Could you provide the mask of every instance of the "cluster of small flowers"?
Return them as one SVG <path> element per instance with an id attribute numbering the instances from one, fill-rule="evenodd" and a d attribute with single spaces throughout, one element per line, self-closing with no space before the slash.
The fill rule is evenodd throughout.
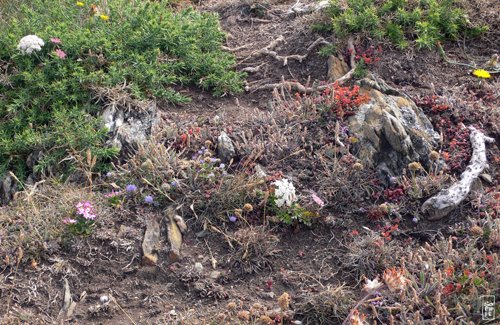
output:
<path id="1" fill-rule="evenodd" d="M 275 190 L 276 201 L 275 202 L 277 207 L 281 207 L 284 205 L 290 207 L 297 201 L 297 197 L 295 191 L 295 187 L 288 179 L 284 178 L 285 179 L 278 180 L 272 183 L 276 187 Z"/>
<path id="2" fill-rule="evenodd" d="M 77 214 L 81 215 L 84 218 L 88 220 L 94 220 L 96 217 L 95 213 L 94 213 L 92 204 L 88 201 L 84 201 L 86 202 L 79 202 L 76 206 L 77 210 Z"/>
<path id="3" fill-rule="evenodd" d="M 17 47 L 17 48 L 22 54 L 26 54 L 31 55 L 33 52 L 37 52 L 41 50 L 41 49 L 45 44 L 43 40 L 37 36 L 35 35 L 27 35 L 21 39 Z"/>
<path id="4" fill-rule="evenodd" d="M 81 201 L 83 202 L 79 202 L 76 206 L 77 210 L 77 214 L 82 217 L 86 220 L 91 221 L 95 220 L 96 216 L 96 215 L 93 210 L 94 209 L 92 205 L 89 201 Z M 76 224 L 78 221 L 75 219 L 68 217 L 61 221 L 65 224 Z"/>

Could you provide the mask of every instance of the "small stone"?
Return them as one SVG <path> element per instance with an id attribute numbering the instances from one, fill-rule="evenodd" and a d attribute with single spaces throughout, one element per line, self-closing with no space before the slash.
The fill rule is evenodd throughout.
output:
<path id="1" fill-rule="evenodd" d="M 228 135 L 227 136 L 226 132 L 222 131 L 218 139 L 217 149 L 218 155 L 223 162 L 225 163 L 229 163 L 235 156 L 236 155 L 234 146 L 232 141 Z"/>
<path id="2" fill-rule="evenodd" d="M 479 226 L 475 225 L 476 226 L 471 227 L 470 232 L 473 236 L 478 237 L 482 237 L 484 233 L 483 229 Z"/>
<path id="3" fill-rule="evenodd" d="M 194 267 L 196 271 L 196 272 L 201 273 L 202 273 L 204 268 L 202 264 L 198 262 L 196 262 L 194 266 Z"/>
<path id="4" fill-rule="evenodd" d="M 100 297 L 100 303 L 103 305 L 107 304 L 109 301 L 109 297 L 105 295 L 104 295 Z"/>
<path id="5" fill-rule="evenodd" d="M 256 164 L 254 168 L 255 170 L 255 176 L 259 178 L 266 178 L 267 176 L 267 175 L 264 169 L 260 164 Z"/>
<path id="6" fill-rule="evenodd" d="M 221 272 L 219 271 L 212 271 L 210 274 L 210 278 L 216 280 L 221 276 Z"/>
<path id="7" fill-rule="evenodd" d="M 275 293 L 271 291 L 272 292 L 261 292 L 259 295 L 263 298 L 269 299 L 273 300 L 275 297 Z"/>

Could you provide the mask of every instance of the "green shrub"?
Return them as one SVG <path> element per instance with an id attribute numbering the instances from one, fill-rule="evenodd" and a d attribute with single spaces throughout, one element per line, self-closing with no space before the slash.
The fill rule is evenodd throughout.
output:
<path id="1" fill-rule="evenodd" d="M 382 1 L 368 0 L 333 0 L 331 7 L 328 12 L 332 19 L 332 29 L 339 36 L 346 36 L 351 33 L 363 33 L 379 39 L 387 38 L 401 49 L 406 48 L 409 44 L 408 40 L 414 40 L 418 48 L 433 48 L 437 42 L 449 39 L 453 40 L 457 39 L 461 32 L 468 36 L 477 36 L 488 29 L 484 27 L 471 27 L 464 11 L 456 6 L 456 0 L 422 0 L 418 1 L 398 0 L 386 0 Z"/>
<path id="2" fill-rule="evenodd" d="M 175 12 L 163 2 L 109 0 L 109 7 L 97 8 L 93 15 L 90 3 L 84 2 L 82 7 L 74 1 L 55 1 L 48 6 L 47 1 L 37 0 L 20 5 L 4 7 L 2 13 L 7 19 L 0 23 L 0 92 L 0 173 L 13 168 L 20 178 L 27 174 L 26 158 L 30 153 L 39 151 L 43 152 L 43 158 L 35 168 L 42 170 L 48 166 L 55 170 L 67 170 L 70 161 L 60 164 L 69 151 L 82 152 L 89 148 L 101 163 L 118 153 L 115 149 L 102 147 L 107 133 L 96 116 L 99 110 L 93 98 L 92 88 L 125 85 L 129 96 L 136 99 L 155 99 L 176 104 L 189 102 L 189 98 L 177 90 L 183 86 L 195 86 L 211 91 L 217 96 L 240 92 L 244 75 L 234 71 L 235 59 L 233 55 L 222 51 L 221 46 L 225 36 L 219 27 L 218 16 L 208 13 L 199 13 L 190 8 Z M 16 48 L 21 38 L 32 33 L 41 38 L 45 43 L 41 50 L 30 55 L 23 54 Z"/>

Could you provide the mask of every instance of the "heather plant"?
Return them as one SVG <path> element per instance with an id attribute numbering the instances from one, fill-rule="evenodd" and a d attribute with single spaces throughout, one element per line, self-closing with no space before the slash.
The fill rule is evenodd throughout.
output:
<path id="1" fill-rule="evenodd" d="M 117 149 L 103 146 L 107 133 L 98 118 L 99 109 L 91 89 L 98 87 L 111 88 L 118 85 L 126 85 L 127 95 L 137 100 L 152 99 L 178 104 L 188 102 L 190 98 L 178 91 L 181 86 L 198 86 L 219 96 L 240 91 L 243 74 L 233 71 L 234 56 L 221 50 L 221 43 L 225 37 L 214 14 L 197 12 L 190 8 L 177 11 L 171 9 L 163 2 L 150 2 L 108 1 L 109 5 L 97 6 L 89 2 L 57 1 L 57 5 L 47 6 L 45 1 L 38 0 L 18 6 L 6 6 L 1 14 L 7 18 L 0 23 L 0 27 L 4 32 L 0 36 L 0 73 L 5 76 L 0 83 L 0 152 L 0 174 L 11 169 L 22 178 L 32 169 L 25 161 L 32 152 L 41 152 L 40 159 L 34 162 L 36 171 L 51 173 L 69 169 L 72 160 L 66 159 L 68 152 L 86 152 L 88 148 L 96 159 L 95 171 L 104 171 L 106 161 L 116 155 Z"/>
<path id="2" fill-rule="evenodd" d="M 337 35 L 344 36 L 353 33 L 365 33 L 372 37 L 380 39 L 387 38 L 399 48 L 404 50 L 413 40 L 418 48 L 433 48 L 438 41 L 455 40 L 461 35 L 472 36 L 477 36 L 486 31 L 487 26 L 473 26 L 464 11 L 457 4 L 456 0 L 423 0 L 419 1 L 395 0 L 376 1 L 372 0 L 350 0 L 344 1 L 334 0 L 329 10 L 332 21 L 332 29 Z"/>

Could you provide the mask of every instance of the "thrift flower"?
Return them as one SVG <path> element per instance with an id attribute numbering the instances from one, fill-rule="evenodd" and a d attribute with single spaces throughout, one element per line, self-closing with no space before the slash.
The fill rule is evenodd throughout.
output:
<path id="1" fill-rule="evenodd" d="M 104 21 L 108 21 L 109 20 L 109 16 L 103 14 L 99 16 L 101 17 L 100 18 Z"/>
<path id="2" fill-rule="evenodd" d="M 77 210 L 77 214 L 81 215 L 84 218 L 88 220 L 93 220 L 97 217 L 96 216 L 93 211 L 93 207 L 91 203 L 88 201 L 82 201 L 84 202 L 79 202 L 76 206 Z"/>
<path id="3" fill-rule="evenodd" d="M 54 44 L 60 44 L 62 43 L 60 39 L 58 38 L 50 38 L 50 41 Z"/>
<path id="4" fill-rule="evenodd" d="M 77 223 L 77 220 L 70 218 L 66 218 L 61 221 L 65 224 L 73 224 Z"/>
<path id="5" fill-rule="evenodd" d="M 277 207 L 281 207 L 284 205 L 291 207 L 293 203 L 297 201 L 297 198 L 294 185 L 287 179 L 278 180 L 272 183 L 277 188 L 275 189 L 276 203 Z"/>
<path id="6" fill-rule="evenodd" d="M 491 78 L 491 74 L 487 71 L 483 69 L 478 69 L 473 71 L 473 75 L 474 75 L 479 78 Z"/>
<path id="7" fill-rule="evenodd" d="M 84 6 L 84 3 L 79 1 L 77 1 L 76 4 L 77 6 L 82 7 Z"/>
<path id="8" fill-rule="evenodd" d="M 137 190 L 137 186 L 133 185 L 134 184 L 130 184 L 126 186 L 126 191 L 130 193 L 135 192 Z"/>
<path id="9" fill-rule="evenodd" d="M 152 204 L 153 202 L 154 201 L 152 196 L 149 195 L 144 198 L 144 202 L 148 204 Z"/>
<path id="10" fill-rule="evenodd" d="M 27 35 L 21 39 L 17 47 L 17 49 L 21 51 L 22 54 L 26 54 L 30 55 L 34 52 L 40 51 L 42 46 L 43 47 L 45 43 L 42 39 L 35 35 Z"/>
<path id="11" fill-rule="evenodd" d="M 59 49 L 56 49 L 55 52 L 58 57 L 62 59 L 65 59 L 66 58 L 66 54 L 63 50 Z"/>
<path id="12" fill-rule="evenodd" d="M 113 191 L 107 194 L 105 194 L 105 197 L 108 198 L 114 197 L 119 195 L 120 193 L 113 190 L 111 190 Z"/>

